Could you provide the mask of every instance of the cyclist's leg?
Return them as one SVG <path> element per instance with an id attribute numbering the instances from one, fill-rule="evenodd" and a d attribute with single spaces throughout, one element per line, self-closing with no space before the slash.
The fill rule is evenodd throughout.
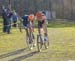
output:
<path id="1" fill-rule="evenodd" d="M 47 28 L 47 26 L 45 22 L 42 26 L 43 26 L 44 36 L 44 40 L 47 41 L 48 39 Z"/>
<path id="2" fill-rule="evenodd" d="M 29 37 L 28 28 L 27 26 L 24 26 L 24 28 L 26 32 L 26 36 Z"/>
<path id="3" fill-rule="evenodd" d="M 25 27 L 24 28 L 26 32 L 26 40 L 27 46 L 29 49 L 29 38 L 28 29 L 29 28 Z"/>

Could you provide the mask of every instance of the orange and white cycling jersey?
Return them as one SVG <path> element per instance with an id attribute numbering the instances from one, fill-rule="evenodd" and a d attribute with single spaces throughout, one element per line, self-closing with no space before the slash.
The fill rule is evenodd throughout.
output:
<path id="1" fill-rule="evenodd" d="M 43 12 L 38 12 L 36 15 L 38 20 L 40 21 L 45 20 L 46 20 L 46 18 L 45 14 L 41 13 Z"/>
<path id="2" fill-rule="evenodd" d="M 40 20 L 42 19 L 42 12 L 37 12 L 36 15 L 37 19 Z"/>
<path id="3" fill-rule="evenodd" d="M 30 14 L 28 17 L 29 21 L 34 21 L 35 17 L 34 14 Z"/>

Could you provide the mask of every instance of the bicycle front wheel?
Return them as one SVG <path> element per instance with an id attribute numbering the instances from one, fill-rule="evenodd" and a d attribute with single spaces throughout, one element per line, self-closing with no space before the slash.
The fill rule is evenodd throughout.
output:
<path id="1" fill-rule="evenodd" d="M 42 44 L 41 39 L 39 35 L 37 35 L 37 46 L 38 52 L 40 52 L 42 47 Z"/>

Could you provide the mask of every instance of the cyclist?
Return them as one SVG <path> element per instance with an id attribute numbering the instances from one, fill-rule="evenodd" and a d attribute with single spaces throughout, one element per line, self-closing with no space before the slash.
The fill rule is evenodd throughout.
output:
<path id="1" fill-rule="evenodd" d="M 27 39 L 29 37 L 29 33 L 30 31 L 33 32 L 33 23 L 34 19 L 33 21 L 34 16 L 32 14 L 30 15 L 26 15 L 22 16 L 22 20 L 24 28 L 25 28 L 27 36 L 26 35 Z M 27 40 L 27 44 L 31 44 L 31 41 L 28 42 Z M 29 49 L 34 49 L 32 47 Z M 34 34 L 33 37 L 34 39 Z"/>
<path id="2" fill-rule="evenodd" d="M 40 11 L 36 13 L 37 21 L 38 19 L 38 25 L 39 29 L 42 29 L 43 29 L 44 33 L 44 42 L 48 40 L 47 27 L 47 20 L 45 14 L 42 12 Z M 40 31 L 40 33 L 42 33 L 41 30 Z M 48 48 L 48 47 L 47 46 L 47 48 Z"/>

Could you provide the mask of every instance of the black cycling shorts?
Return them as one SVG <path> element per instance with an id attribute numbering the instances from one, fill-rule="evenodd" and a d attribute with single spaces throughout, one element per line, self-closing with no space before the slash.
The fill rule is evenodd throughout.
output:
<path id="1" fill-rule="evenodd" d="M 43 25 L 45 21 L 43 19 L 42 21 L 38 21 L 38 27 L 41 28 L 42 28 L 42 24 Z"/>

